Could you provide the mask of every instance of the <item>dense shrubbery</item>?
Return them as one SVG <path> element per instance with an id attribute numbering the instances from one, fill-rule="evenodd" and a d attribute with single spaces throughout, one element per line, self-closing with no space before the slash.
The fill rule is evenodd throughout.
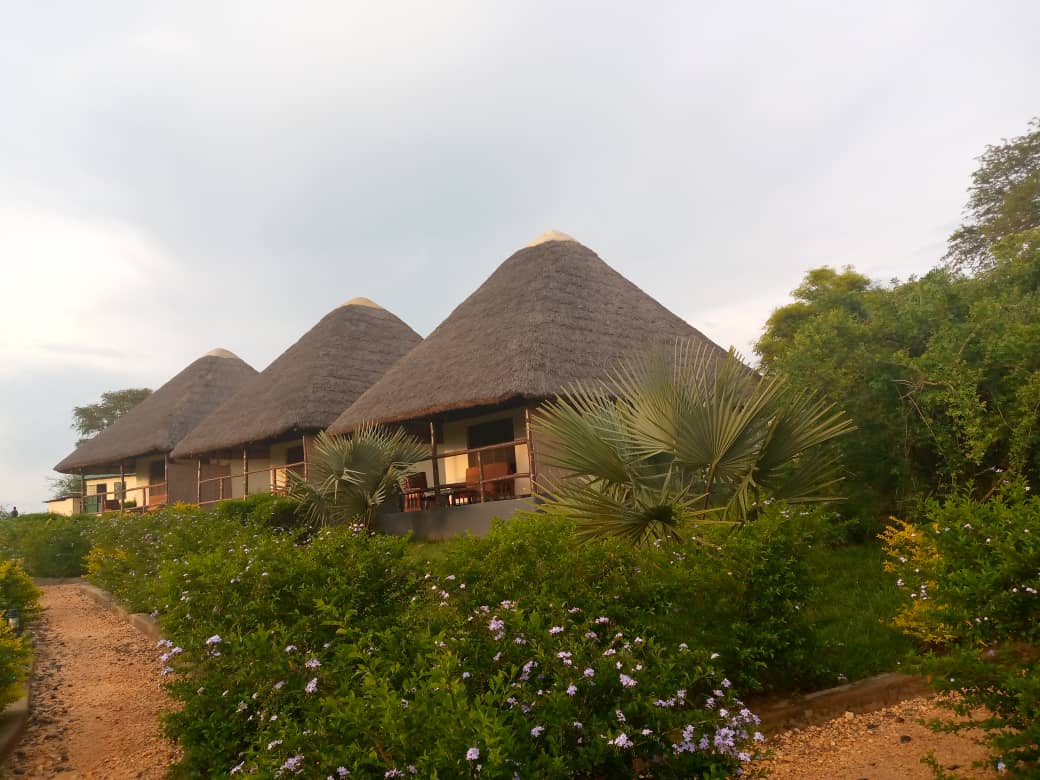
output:
<path id="1" fill-rule="evenodd" d="M 422 776 L 484 776 L 619 776 L 644 770 L 655 777 L 729 777 L 754 753 L 754 720 L 732 692 L 816 683 L 813 630 L 803 616 L 810 582 L 804 556 L 816 518 L 768 513 L 761 523 L 736 531 L 718 527 L 685 542 L 637 550 L 615 539 L 575 545 L 569 522 L 537 514 L 500 524 L 489 536 L 418 546 L 401 539 L 353 534 L 349 528 L 326 529 L 314 535 L 273 530 L 247 506 L 232 505 L 218 514 L 184 506 L 97 521 L 90 578 L 138 609 L 157 610 L 168 644 L 162 660 L 183 709 L 169 717 L 169 729 L 185 749 L 184 772 L 208 776 L 234 769 L 266 776 L 281 772 L 326 777 L 342 766 L 363 777 L 414 768 Z"/>
<path id="2" fill-rule="evenodd" d="M 925 659 L 925 668 L 934 674 L 938 689 L 960 694 L 955 709 L 962 715 L 983 706 L 993 715 L 982 722 L 996 756 L 1011 772 L 1032 777 L 1040 770 L 1040 499 L 1029 497 L 1021 484 L 985 504 L 962 498 L 930 506 L 928 525 L 898 524 L 884 533 L 890 568 L 908 597 L 899 618 L 900 626 L 921 641 L 941 650 Z"/>
<path id="3" fill-rule="evenodd" d="M 27 572 L 36 577 L 78 577 L 84 572 L 84 559 L 91 547 L 90 532 L 93 521 L 93 516 L 79 515 L 70 517 L 52 514 L 29 514 L 0 521 L 0 558 L 21 560 Z"/>
<path id="4" fill-rule="evenodd" d="M 106 514 L 93 519 L 90 532 L 93 545 L 86 559 L 87 574 L 93 583 L 110 591 L 133 610 L 152 612 L 161 606 L 159 575 L 168 564 L 177 562 L 185 554 L 221 549 L 238 538 L 276 530 L 294 528 L 294 503 L 272 496 L 255 496 L 243 500 L 225 501 L 212 510 L 204 510 L 192 505 L 177 504 L 146 513 Z"/>
<path id="5" fill-rule="evenodd" d="M 470 608 L 522 595 L 526 606 L 549 610 L 564 601 L 620 620 L 636 631 L 650 631 L 662 641 L 695 643 L 705 651 L 718 653 L 743 691 L 812 685 L 817 682 L 813 656 L 813 632 L 802 611 L 811 596 L 810 578 L 806 563 L 807 547 L 817 525 L 813 516 L 785 518 L 774 508 L 757 523 L 740 529 L 708 527 L 681 543 L 666 543 L 640 550 L 621 540 L 600 540 L 574 545 L 572 524 L 561 518 L 536 515 L 504 524 L 488 537 L 453 540 L 438 560 L 437 569 L 480 587 L 458 597 Z"/>
<path id="6" fill-rule="evenodd" d="M 0 710 L 22 694 L 21 684 L 27 677 L 32 656 L 31 646 L 27 638 L 17 633 L 7 619 L 17 620 L 23 625 L 36 617 L 39 611 L 39 593 L 28 575 L 17 561 L 5 560 L 0 562 Z"/>

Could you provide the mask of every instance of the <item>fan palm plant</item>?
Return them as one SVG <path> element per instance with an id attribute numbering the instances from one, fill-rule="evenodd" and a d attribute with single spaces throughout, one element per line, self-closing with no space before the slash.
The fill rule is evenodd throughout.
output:
<path id="1" fill-rule="evenodd" d="M 299 502 L 301 512 L 311 525 L 359 523 L 368 529 L 379 506 L 399 492 L 401 479 L 419 461 L 430 457 L 428 446 L 399 429 L 391 431 L 375 426 L 365 426 L 346 437 L 320 433 L 315 441 L 316 458 L 306 479 L 293 472 L 289 473 L 288 495 Z"/>
<path id="2" fill-rule="evenodd" d="M 678 537 L 682 521 L 738 523 L 752 519 L 764 504 L 777 499 L 792 503 L 833 500 L 831 490 L 840 478 L 840 466 L 833 450 L 822 445 L 855 429 L 847 417 L 832 404 L 812 394 L 794 389 L 779 375 L 758 376 L 732 351 L 723 359 L 705 347 L 679 341 L 673 354 L 651 354 L 619 368 L 607 382 L 597 385 L 578 384 L 544 407 L 535 422 L 545 462 L 561 475 L 538 486 L 550 509 L 573 517 L 583 537 L 618 536 L 641 543 L 655 538 Z"/>

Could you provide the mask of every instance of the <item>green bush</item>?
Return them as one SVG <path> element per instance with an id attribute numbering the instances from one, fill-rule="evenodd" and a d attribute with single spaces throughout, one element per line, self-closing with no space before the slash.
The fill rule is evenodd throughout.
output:
<path id="1" fill-rule="evenodd" d="M 300 504 L 286 497 L 263 493 L 240 499 L 229 500 L 217 504 L 213 510 L 218 517 L 235 521 L 243 525 L 250 524 L 275 530 L 292 530 L 305 526 L 305 518 L 297 511 Z"/>
<path id="2" fill-rule="evenodd" d="M 783 508 L 770 509 L 759 523 L 737 531 L 712 528 L 685 542 L 638 549 L 616 539 L 575 545 L 570 522 L 536 513 L 496 525 L 488 537 L 455 539 L 437 546 L 436 561 L 424 562 L 415 551 L 429 550 L 399 538 L 360 535 L 348 528 L 329 528 L 306 537 L 272 531 L 253 499 L 214 513 L 189 506 L 98 521 L 90 577 L 136 608 L 157 611 L 166 642 L 161 659 L 180 709 L 168 717 L 167 728 L 185 750 L 180 771 L 189 776 L 214 776 L 233 770 L 264 776 L 297 773 L 325 777 L 341 766 L 365 777 L 414 769 L 421 776 L 471 776 L 481 764 L 481 777 L 578 776 L 729 777 L 754 755 L 754 718 L 732 692 L 811 685 L 818 675 L 813 659 L 813 631 L 803 608 L 812 593 L 805 554 L 818 525 L 816 516 L 785 517 Z"/>
<path id="3" fill-rule="evenodd" d="M 176 504 L 145 513 L 106 514 L 95 519 L 91 534 L 93 545 L 87 557 L 87 576 L 92 583 L 113 593 L 132 610 L 152 612 L 160 608 L 161 602 L 158 579 L 164 567 L 179 560 L 182 556 L 199 551 L 218 551 L 232 541 L 255 532 L 254 521 L 246 512 L 239 512 L 242 506 L 234 506 L 227 514 L 184 504 Z M 227 502 L 243 506 L 247 502 Z"/>
<path id="4" fill-rule="evenodd" d="M 420 576 L 403 539 L 353 535 L 348 528 L 322 530 L 307 547 L 286 538 L 262 538 L 219 550 L 188 555 L 161 573 L 167 599 L 161 623 L 169 640 L 162 659 L 178 679 L 171 687 L 184 708 L 169 717 L 168 728 L 185 749 L 184 773 L 211 777 L 234 769 L 263 776 L 294 772 L 333 777 L 340 765 L 361 778 L 413 771 L 422 777 L 473 775 L 479 762 L 484 777 L 511 777 L 518 769 L 535 776 L 617 776 L 653 766 L 653 777 L 728 777 L 753 753 L 754 716 L 741 705 L 709 654 L 678 643 L 666 645 L 603 614 L 558 602 L 543 608 L 520 589 L 511 600 L 469 608 L 470 594 L 482 589 L 451 574 Z"/>
<path id="5" fill-rule="evenodd" d="M 24 693 L 22 684 L 28 677 L 32 656 L 31 645 L 27 637 L 18 634 L 8 621 L 17 612 L 20 627 L 36 618 L 40 610 L 39 601 L 40 593 L 17 560 L 0 561 L 0 712 L 9 703 L 18 699 Z"/>
<path id="6" fill-rule="evenodd" d="M 693 643 L 707 653 L 720 653 L 735 682 L 745 691 L 804 688 L 816 685 L 822 673 L 815 663 L 814 632 L 804 609 L 813 594 L 812 579 L 806 556 L 822 519 L 814 515 L 785 517 L 786 509 L 773 507 L 758 522 L 740 528 L 706 527 L 680 544 L 665 543 L 641 549 L 621 540 L 591 540 L 575 546 L 572 524 L 561 518 L 535 514 L 514 518 L 495 527 L 487 537 L 469 537 L 448 543 L 430 569 L 455 576 L 474 587 L 459 596 L 470 608 L 511 598 L 520 592 L 528 608 L 551 609 L 564 601 L 615 618 L 636 630 L 653 633 L 660 641 Z"/>
<path id="7" fill-rule="evenodd" d="M 983 706 L 992 714 L 981 722 L 994 753 L 993 761 L 1002 763 L 1014 776 L 1035 777 L 1040 769 L 1040 502 L 1019 483 L 988 503 L 961 498 L 930 506 L 927 525 L 897 524 L 884 533 L 889 568 L 906 595 L 898 620 L 901 627 L 919 641 L 938 650 L 926 656 L 923 667 L 933 675 L 938 690 L 960 694 L 952 706 L 963 715 Z M 964 721 L 949 728 L 956 729 L 980 726 L 978 721 Z"/>
<path id="8" fill-rule="evenodd" d="M 21 559 L 28 573 L 37 577 L 79 577 L 85 570 L 85 558 L 91 546 L 90 537 L 95 517 L 87 515 L 66 516 L 51 514 L 29 514 L 0 521 L 0 558 Z"/>

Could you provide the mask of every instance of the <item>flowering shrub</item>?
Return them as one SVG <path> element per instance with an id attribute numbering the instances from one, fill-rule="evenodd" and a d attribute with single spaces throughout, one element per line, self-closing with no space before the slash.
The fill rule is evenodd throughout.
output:
<path id="1" fill-rule="evenodd" d="M 705 651 L 720 653 L 735 682 L 744 691 L 814 686 L 822 672 L 815 666 L 813 629 L 803 609 L 813 595 L 806 555 L 817 526 L 816 517 L 785 518 L 777 506 L 754 524 L 737 530 L 716 527 L 701 530 L 681 544 L 669 543 L 638 549 L 623 541 L 607 539 L 573 544 L 572 526 L 566 519 L 541 515 L 519 517 L 500 525 L 485 537 L 454 540 L 436 568 L 456 574 L 461 581 L 479 584 L 479 589 L 455 596 L 468 608 L 512 598 L 522 592 L 528 608 L 550 609 L 562 599 L 619 620 L 637 631 L 655 634 L 661 642 L 691 642 Z"/>
<path id="2" fill-rule="evenodd" d="M 633 633 L 610 618 L 563 605 L 545 612 L 525 609 L 523 598 L 467 609 L 452 596 L 478 589 L 451 575 L 421 577 L 408 567 L 403 541 L 324 530 L 306 550 L 281 539 L 189 558 L 163 577 L 181 595 L 162 620 L 170 640 L 162 643 L 160 660 L 184 709 L 170 717 L 170 730 L 188 749 L 185 768 L 192 774 L 212 774 L 336 776 L 340 766 L 355 776 L 618 776 L 643 771 L 654 777 L 728 777 L 752 759 L 757 718 L 741 704 L 709 655 Z"/>
<path id="3" fill-rule="evenodd" d="M 962 498 L 929 507 L 928 523 L 917 527 L 899 522 L 883 534 L 889 560 L 886 566 L 906 594 L 906 605 L 898 619 L 905 630 L 923 642 L 943 650 L 926 658 L 925 668 L 934 674 L 938 690 L 960 694 L 953 709 L 965 715 L 982 706 L 992 714 L 980 724 L 989 731 L 988 740 L 995 752 L 994 761 L 1020 776 L 1035 776 L 1040 767 L 1040 499 L 1030 497 L 1020 484 L 990 502 L 982 503 Z"/>
<path id="4" fill-rule="evenodd" d="M 362 528 L 331 528 L 309 535 L 278 533 L 245 512 L 221 516 L 195 508 L 173 507 L 152 514 L 100 521 L 90 559 L 92 579 L 137 607 L 157 611 L 165 639 L 157 651 L 157 668 L 182 706 L 167 718 L 167 729 L 184 748 L 183 773 L 192 776 L 244 775 L 481 777 L 724 777 L 752 773 L 756 720 L 733 692 L 813 681 L 811 630 L 801 612 L 810 592 L 803 547 L 812 530 L 776 514 L 741 532 L 712 531 L 684 543 L 636 550 L 614 539 L 574 546 L 568 521 L 534 514 L 499 525 L 486 538 L 451 540 L 437 550 L 436 562 L 421 563 L 425 549 L 398 538 L 367 535 Z"/>
<path id="5" fill-rule="evenodd" d="M 192 505 L 179 504 L 144 513 L 113 513 L 100 516 L 94 520 L 90 533 L 93 545 L 86 557 L 87 576 L 92 583 L 110 591 L 133 610 L 151 612 L 161 606 L 158 584 L 159 573 L 166 566 L 189 553 L 222 548 L 240 537 L 256 534 L 261 522 L 253 522 L 249 515 L 234 514 L 237 502 L 226 502 L 234 506 L 220 512 L 204 510 Z"/>

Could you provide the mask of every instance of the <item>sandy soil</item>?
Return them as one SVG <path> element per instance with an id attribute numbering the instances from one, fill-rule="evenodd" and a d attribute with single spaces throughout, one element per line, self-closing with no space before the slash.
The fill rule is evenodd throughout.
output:
<path id="1" fill-rule="evenodd" d="M 813 726 L 781 733 L 770 737 L 766 745 L 773 751 L 772 758 L 761 765 L 769 770 L 769 777 L 780 780 L 931 780 L 933 771 L 920 760 L 932 750 L 942 768 L 960 777 L 973 778 L 997 778 L 995 771 L 973 767 L 974 762 L 985 758 L 986 750 L 971 738 L 980 736 L 980 732 L 963 732 L 959 734 L 936 734 L 918 721 L 936 718 L 949 719 L 951 714 L 929 698 L 914 698 L 875 712 L 858 715 L 847 714 L 820 726 Z"/>
<path id="2" fill-rule="evenodd" d="M 176 749 L 159 734 L 158 715 L 171 704 L 158 683 L 158 654 L 152 643 L 125 620 L 99 607 L 72 585 L 43 586 L 45 612 L 34 632 L 37 638 L 37 664 L 32 686 L 32 711 L 26 733 L 4 768 L 5 776 L 37 778 L 162 778 L 176 757 Z"/>

